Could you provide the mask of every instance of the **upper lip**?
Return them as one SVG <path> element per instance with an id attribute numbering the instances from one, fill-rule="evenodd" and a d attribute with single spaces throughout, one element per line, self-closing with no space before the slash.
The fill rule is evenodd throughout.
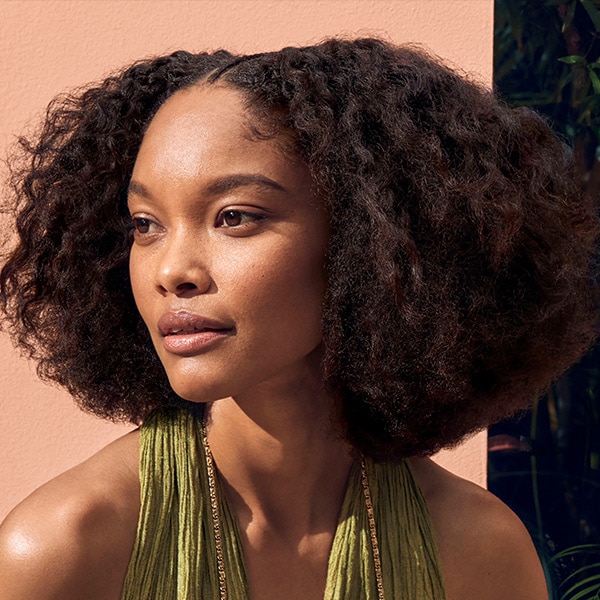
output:
<path id="1" fill-rule="evenodd" d="M 206 317 L 183 310 L 170 311 L 163 314 L 158 321 L 158 329 L 163 336 L 195 333 L 203 331 L 218 331 L 231 330 L 231 327 L 217 320 Z"/>

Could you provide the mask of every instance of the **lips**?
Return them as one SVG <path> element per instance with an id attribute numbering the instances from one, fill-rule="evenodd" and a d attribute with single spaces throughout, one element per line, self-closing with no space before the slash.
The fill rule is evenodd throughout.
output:
<path id="1" fill-rule="evenodd" d="M 182 355 L 191 355 L 199 352 L 225 339 L 234 333 L 234 328 L 220 321 L 185 311 L 163 313 L 158 322 L 158 328 L 163 338 L 163 347 L 170 353 Z"/>
<path id="2" fill-rule="evenodd" d="M 232 328 L 221 322 L 192 313 L 185 311 L 178 311 L 176 312 L 168 312 L 162 315 L 158 322 L 158 329 L 163 336 L 190 334 L 209 331 L 231 331 Z"/>

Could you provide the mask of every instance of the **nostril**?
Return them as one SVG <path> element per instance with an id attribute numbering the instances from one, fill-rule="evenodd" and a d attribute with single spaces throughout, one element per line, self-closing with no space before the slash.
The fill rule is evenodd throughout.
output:
<path id="1" fill-rule="evenodd" d="M 155 282 L 158 289 L 161 294 L 169 294 L 190 296 L 208 291 L 212 284 L 211 278 L 205 269 L 197 266 L 193 264 L 189 265 L 179 260 L 171 262 L 160 269 L 156 275 Z"/>
<path id="2" fill-rule="evenodd" d="M 188 282 L 183 282 L 185 283 L 178 284 L 176 289 L 179 292 L 189 291 L 197 289 L 197 287 L 194 283 Z"/>

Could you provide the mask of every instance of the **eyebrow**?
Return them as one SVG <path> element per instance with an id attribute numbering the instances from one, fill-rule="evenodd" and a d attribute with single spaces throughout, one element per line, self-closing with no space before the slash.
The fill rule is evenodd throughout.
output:
<path id="1" fill-rule="evenodd" d="M 217 178 L 208 184 L 203 191 L 209 195 L 216 196 L 220 195 L 241 187 L 250 186 L 260 187 L 285 192 L 285 188 L 275 181 L 261 174 L 255 173 L 237 174 Z M 146 186 L 136 180 L 131 180 L 128 187 L 128 195 L 132 194 L 151 199 L 152 195 Z"/>

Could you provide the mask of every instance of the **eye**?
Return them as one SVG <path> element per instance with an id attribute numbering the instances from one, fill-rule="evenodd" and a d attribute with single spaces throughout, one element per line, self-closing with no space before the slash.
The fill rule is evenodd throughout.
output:
<path id="1" fill-rule="evenodd" d="M 134 230 L 138 233 L 144 234 L 149 232 L 150 226 L 150 220 L 143 218 L 133 218 L 132 221 Z"/>
<path id="2" fill-rule="evenodd" d="M 221 225 L 227 227 L 235 227 L 240 225 L 243 220 L 243 216 L 241 212 L 236 210 L 229 210 L 222 213 L 220 221 Z"/>
<path id="3" fill-rule="evenodd" d="M 226 209 L 218 215 L 216 224 L 218 227 L 229 228 L 238 228 L 243 227 L 264 219 L 262 215 L 236 209 Z"/>
<path id="4" fill-rule="evenodd" d="M 131 217 L 131 230 L 135 236 L 141 236 L 153 233 L 158 226 L 155 222 L 148 218 L 144 217 Z"/>

